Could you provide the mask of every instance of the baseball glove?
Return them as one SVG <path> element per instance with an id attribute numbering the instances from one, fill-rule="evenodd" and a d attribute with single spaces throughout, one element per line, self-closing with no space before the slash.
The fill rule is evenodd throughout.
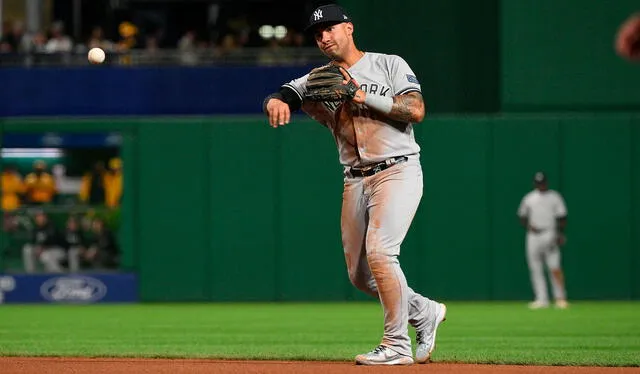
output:
<path id="1" fill-rule="evenodd" d="M 306 90 L 305 99 L 311 101 L 319 102 L 330 101 L 346 101 L 352 99 L 359 88 L 348 72 L 344 68 L 331 64 L 313 69 L 309 74 L 306 84 Z"/>

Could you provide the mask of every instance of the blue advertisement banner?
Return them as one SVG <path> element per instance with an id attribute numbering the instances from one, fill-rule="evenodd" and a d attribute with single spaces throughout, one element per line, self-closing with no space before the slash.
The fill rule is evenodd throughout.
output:
<path id="1" fill-rule="evenodd" d="M 0 116 L 53 116 L 57 115 L 72 116 L 99 115 L 115 116 L 128 115 L 201 115 L 224 114 L 254 114 L 262 112 L 262 101 L 269 94 L 278 90 L 281 85 L 306 74 L 313 66 L 263 67 L 250 66 L 240 67 L 100 67 L 42 68 L 0 68 Z"/>
<path id="2" fill-rule="evenodd" d="M 41 275 L 21 274 L 0 274 L 0 303 L 62 303 L 83 304 L 116 302 L 117 303 L 138 302 L 138 294 L 137 278 L 135 274 L 125 273 L 110 273 L 106 274 L 92 273 L 90 274 L 45 274 Z"/>

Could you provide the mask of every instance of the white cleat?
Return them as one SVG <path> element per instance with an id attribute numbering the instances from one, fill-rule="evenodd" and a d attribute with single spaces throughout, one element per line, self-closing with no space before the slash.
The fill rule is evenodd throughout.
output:
<path id="1" fill-rule="evenodd" d="M 567 309 L 569 306 L 568 302 L 565 300 L 557 300 L 555 304 L 555 307 L 559 309 Z"/>
<path id="2" fill-rule="evenodd" d="M 546 302 L 538 301 L 534 301 L 528 304 L 528 308 L 534 310 L 548 308 L 549 306 L 550 305 Z"/>
<path id="3" fill-rule="evenodd" d="M 357 365 L 410 365 L 414 363 L 413 359 L 408 356 L 402 355 L 383 345 L 380 345 L 369 353 L 357 355 L 355 359 Z"/>
<path id="4" fill-rule="evenodd" d="M 447 309 L 445 304 L 439 302 L 435 319 L 428 324 L 423 330 L 416 332 L 416 340 L 417 346 L 415 356 L 417 363 L 423 364 L 428 362 L 435 347 L 436 333 L 439 326 L 442 322 L 446 320 L 446 315 Z"/>

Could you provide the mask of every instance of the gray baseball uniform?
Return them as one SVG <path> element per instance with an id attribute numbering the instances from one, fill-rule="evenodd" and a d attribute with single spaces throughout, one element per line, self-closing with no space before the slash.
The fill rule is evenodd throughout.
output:
<path id="1" fill-rule="evenodd" d="M 536 301 L 546 305 L 549 301 L 543 266 L 545 262 L 549 270 L 561 269 L 561 253 L 556 241 L 556 218 L 567 216 L 566 206 L 562 197 L 559 193 L 553 190 L 542 191 L 534 190 L 524 196 L 518 208 L 518 216 L 527 218 L 530 225 L 540 232 L 527 232 L 526 239 L 526 249 L 531 281 Z M 555 299 L 566 300 L 566 292 L 563 286 L 559 284 L 555 278 L 551 277 L 552 287 Z"/>
<path id="2" fill-rule="evenodd" d="M 350 281 L 359 289 L 381 300 L 384 311 L 384 334 L 382 343 L 401 354 L 411 356 L 411 341 L 408 335 L 407 321 L 417 329 L 423 329 L 435 313 L 437 303 L 418 294 L 409 288 L 397 257 L 400 252 L 400 246 L 405 237 L 421 199 L 423 188 L 422 173 L 419 157 L 420 148 L 415 140 L 412 124 L 394 121 L 362 105 L 351 102 L 328 102 L 320 103 L 303 101 L 302 109 L 309 115 L 331 131 L 337 144 L 340 162 L 343 166 L 345 174 L 341 223 L 343 245 Z M 389 97 L 415 91 L 420 92 L 420 84 L 406 62 L 399 56 L 367 52 L 348 71 L 368 95 L 379 95 Z M 356 177 L 351 173 L 351 168 L 365 168 L 369 165 L 386 161 L 391 166 L 370 176 Z M 294 90 L 303 100 L 308 74 L 283 85 Z M 407 156 L 407 161 L 395 163 L 387 161 L 400 156 Z"/>

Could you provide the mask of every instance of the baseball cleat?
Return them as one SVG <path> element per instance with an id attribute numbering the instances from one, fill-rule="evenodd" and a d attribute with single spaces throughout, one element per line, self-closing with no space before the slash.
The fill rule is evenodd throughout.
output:
<path id="1" fill-rule="evenodd" d="M 565 309 L 569 307 L 569 305 L 567 301 L 565 300 L 557 300 L 555 304 L 555 307 L 559 309 Z"/>
<path id="2" fill-rule="evenodd" d="M 417 363 L 423 364 L 429 361 L 431 354 L 435 348 L 436 333 L 439 326 L 442 322 L 446 320 L 446 315 L 447 309 L 445 304 L 439 302 L 437 311 L 434 320 L 429 323 L 424 329 L 416 332 L 416 340 L 417 346 L 415 356 Z"/>
<path id="3" fill-rule="evenodd" d="M 535 310 L 538 309 L 548 308 L 549 306 L 550 305 L 546 302 L 538 301 L 534 301 L 528 304 L 529 309 Z"/>
<path id="4" fill-rule="evenodd" d="M 355 359 L 357 365 L 410 365 L 414 363 L 413 359 L 408 356 L 402 355 L 383 345 L 380 345 L 369 353 L 357 355 Z"/>

